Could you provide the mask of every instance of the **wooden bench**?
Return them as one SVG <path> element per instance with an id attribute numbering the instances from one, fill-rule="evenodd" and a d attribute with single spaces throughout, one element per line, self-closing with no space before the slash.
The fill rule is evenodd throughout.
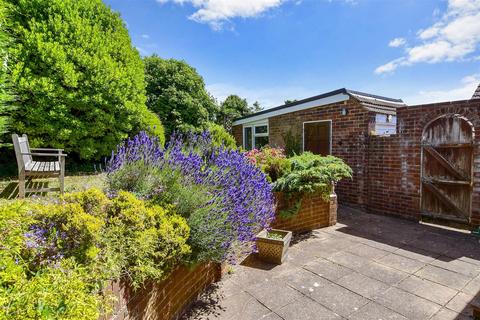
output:
<path id="1" fill-rule="evenodd" d="M 64 191 L 65 162 L 65 158 L 67 155 L 63 153 L 63 149 L 30 148 L 27 135 L 19 136 L 13 133 L 12 138 L 17 161 L 19 177 L 19 198 L 24 198 L 27 192 L 42 192 L 59 191 L 62 195 Z M 26 188 L 26 178 L 29 182 L 36 178 L 48 178 L 51 177 L 59 177 L 59 188 Z M 46 157 L 55 157 L 57 161 L 34 161 L 33 157 L 45 158 Z"/>

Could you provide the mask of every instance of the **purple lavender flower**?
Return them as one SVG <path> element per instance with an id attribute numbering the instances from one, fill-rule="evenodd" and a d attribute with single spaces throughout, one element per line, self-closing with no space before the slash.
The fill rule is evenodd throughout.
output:
<path id="1" fill-rule="evenodd" d="M 265 175 L 259 168 L 255 166 L 238 150 L 230 150 L 223 147 L 213 147 L 210 133 L 206 131 L 200 134 L 189 133 L 185 135 L 174 133 L 166 145 L 162 147 L 157 139 L 143 132 L 119 145 L 107 164 L 107 174 L 114 174 L 126 166 L 142 163 L 148 168 L 163 170 L 173 170 L 181 173 L 182 182 L 184 186 L 195 185 L 205 186 L 209 191 L 210 198 L 198 207 L 209 208 L 209 212 L 202 217 L 202 223 L 191 232 L 200 232 L 206 234 L 212 248 L 219 248 L 223 253 L 221 259 L 227 259 L 233 244 L 244 243 L 252 243 L 260 229 L 267 228 L 274 218 L 274 201 L 271 186 L 268 182 Z M 139 184 L 142 176 L 130 179 L 133 184 Z M 151 192 L 158 193 L 164 191 L 163 186 L 158 186 Z"/>

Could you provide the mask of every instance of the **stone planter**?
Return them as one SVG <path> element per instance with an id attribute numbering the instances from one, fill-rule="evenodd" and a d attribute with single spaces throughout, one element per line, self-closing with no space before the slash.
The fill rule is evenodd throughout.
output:
<path id="1" fill-rule="evenodd" d="M 292 236 L 292 232 L 283 230 L 273 229 L 269 231 L 265 230 L 260 232 L 257 236 L 256 242 L 258 253 L 259 258 L 267 262 L 278 264 L 282 264 L 286 257 L 289 246 Z M 273 234 L 277 237 L 269 237 L 268 234 Z"/>
<path id="2" fill-rule="evenodd" d="M 291 231 L 294 233 L 299 233 L 306 232 L 325 227 L 335 225 L 337 220 L 337 197 L 335 193 L 330 194 L 329 201 L 325 201 L 320 194 L 311 194 L 305 195 L 302 201 L 300 209 L 298 213 L 290 217 L 280 217 L 278 213 L 282 210 L 291 206 L 291 203 L 285 199 L 284 193 L 277 192 L 275 195 L 277 206 L 276 210 L 277 215 L 271 226 L 273 228 L 281 229 Z"/>

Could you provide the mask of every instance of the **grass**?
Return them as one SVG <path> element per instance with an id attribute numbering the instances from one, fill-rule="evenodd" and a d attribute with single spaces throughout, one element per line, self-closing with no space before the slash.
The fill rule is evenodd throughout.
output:
<path id="1" fill-rule="evenodd" d="M 76 174 L 76 175 L 65 176 L 65 192 L 75 192 L 85 190 L 94 187 L 102 189 L 105 187 L 105 174 Z M 0 180 L 0 199 L 13 199 L 17 197 L 18 193 L 18 180 L 11 178 Z M 51 178 L 49 179 L 43 179 L 33 180 L 30 185 L 37 188 L 41 186 L 44 187 L 59 187 L 59 182 L 57 178 Z M 55 191 L 50 193 L 45 193 L 41 194 L 37 193 L 33 194 L 27 194 L 27 198 L 33 195 L 40 196 L 59 195 Z"/>

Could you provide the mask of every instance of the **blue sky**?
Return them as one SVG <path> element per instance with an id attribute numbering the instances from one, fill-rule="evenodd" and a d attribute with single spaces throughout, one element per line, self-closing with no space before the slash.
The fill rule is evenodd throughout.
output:
<path id="1" fill-rule="evenodd" d="M 300 99 L 342 87 L 402 99 L 411 104 L 470 98 L 480 79 L 480 0 L 401 0 L 214 0 L 103 0 L 120 14 L 126 22 L 134 44 L 143 56 L 158 53 L 161 57 L 180 59 L 194 66 L 203 77 L 211 94 L 220 101 L 230 94 L 238 94 L 252 103 L 257 99 L 266 109 L 280 104 L 286 99 Z"/>

